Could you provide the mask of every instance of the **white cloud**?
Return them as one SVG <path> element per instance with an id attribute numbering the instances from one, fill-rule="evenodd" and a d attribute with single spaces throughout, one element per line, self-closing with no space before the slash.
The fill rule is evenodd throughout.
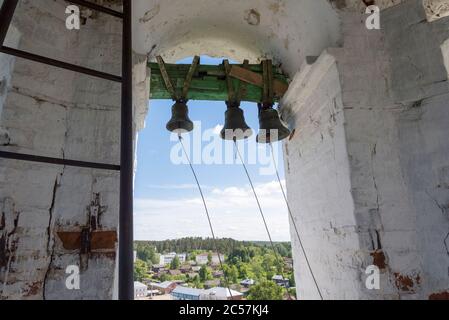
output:
<path id="1" fill-rule="evenodd" d="M 220 135 L 221 132 L 224 127 L 224 126 L 219 124 L 215 126 L 213 130 L 213 133 L 216 135 Z"/>
<path id="2" fill-rule="evenodd" d="M 158 189 L 171 189 L 180 190 L 193 189 L 197 189 L 197 185 L 195 184 L 178 184 L 174 185 L 145 185 L 145 188 Z M 201 185 L 202 189 L 208 189 L 212 187 L 205 185 Z"/>
<path id="3" fill-rule="evenodd" d="M 165 200 L 148 198 L 135 200 L 135 238 L 139 240 L 158 240 L 188 236 L 196 236 L 209 237 L 211 234 L 201 197 L 199 196 L 190 198 Z M 214 188 L 210 192 L 206 192 L 205 196 L 215 233 L 217 237 L 230 237 L 240 240 L 269 240 L 253 194 L 249 185 L 243 187 Z M 258 196 L 273 239 L 279 241 L 286 241 L 290 239 L 288 220 L 288 213 L 278 182 L 274 181 L 267 183 L 254 185 Z"/>

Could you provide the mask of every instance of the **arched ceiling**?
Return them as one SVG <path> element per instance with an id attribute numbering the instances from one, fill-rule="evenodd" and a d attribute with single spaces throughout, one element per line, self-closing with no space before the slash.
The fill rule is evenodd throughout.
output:
<path id="1" fill-rule="evenodd" d="M 363 12 L 367 5 L 374 4 L 384 9 L 408 0 L 238 0 L 133 0 L 134 8 L 134 48 L 137 53 L 148 55 L 151 60 L 157 55 L 162 55 L 167 62 L 174 62 L 184 57 L 199 54 L 228 57 L 240 61 L 247 58 L 256 63 L 262 57 L 273 58 L 275 62 L 282 63 L 283 70 L 291 76 L 298 70 L 306 56 L 318 55 L 327 47 L 337 45 L 340 37 L 340 27 L 339 14 L 340 10 L 347 10 Z M 430 21 L 443 16 L 449 15 L 449 0 L 422 0 Z"/>
<path id="2" fill-rule="evenodd" d="M 188 0 L 133 0 L 135 21 L 134 36 L 135 52 L 149 55 L 151 59 L 160 54 L 168 62 L 173 62 L 181 58 L 198 54 L 207 54 L 213 56 L 225 56 L 240 61 L 246 58 L 254 62 L 263 57 L 273 58 L 277 62 L 282 62 L 284 71 L 292 75 L 297 71 L 305 57 L 309 55 L 319 55 L 326 47 L 334 45 L 338 42 L 340 24 L 337 12 L 327 0 Z"/>

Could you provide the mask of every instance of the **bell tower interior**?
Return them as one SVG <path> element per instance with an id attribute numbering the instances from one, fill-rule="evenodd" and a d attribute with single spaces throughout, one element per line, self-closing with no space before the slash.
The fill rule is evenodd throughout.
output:
<path id="1" fill-rule="evenodd" d="M 288 129 L 283 145 L 287 194 L 293 217 L 301 235 L 301 244 L 292 225 L 291 235 L 298 299 L 392 299 L 447 299 L 449 292 L 449 174 L 448 105 L 449 9 L 438 0 L 372 1 L 379 8 L 380 28 L 369 28 L 365 22 L 372 15 L 364 1 L 296 0 L 213 1 L 209 0 L 132 0 L 132 97 L 134 144 L 145 122 L 151 96 L 151 66 L 161 57 L 166 64 L 172 64 L 184 57 L 199 55 L 230 58 L 242 65 L 245 59 L 254 66 L 270 59 L 288 80 L 288 88 L 279 103 L 280 114 Z M 118 243 L 120 174 L 112 170 L 60 166 L 0 159 L 0 299 L 117 299 L 119 267 Z M 120 84 L 0 53 L 0 151 L 111 164 L 120 164 Z M 64 29 L 67 1 L 20 0 L 5 40 L 7 46 L 114 74 L 121 73 L 122 22 L 82 6 L 80 31 Z M 82 290 L 65 290 L 65 265 L 80 264 L 83 277 Z M 96 248 L 80 248 L 86 227 L 91 225 L 103 244 Z M 366 287 L 366 269 L 374 265 L 380 272 L 380 291 Z M 122 0 L 93 1 L 120 12 Z M 301 246 L 305 249 L 316 277 L 311 276 Z M 180 127 L 174 120 L 172 130 Z"/>

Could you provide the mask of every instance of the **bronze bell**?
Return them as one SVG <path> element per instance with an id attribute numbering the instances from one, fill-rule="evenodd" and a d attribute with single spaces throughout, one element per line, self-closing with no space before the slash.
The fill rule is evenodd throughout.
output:
<path id="1" fill-rule="evenodd" d="M 291 132 L 284 124 L 280 118 L 278 111 L 272 108 L 272 106 L 268 107 L 263 107 L 259 106 L 259 116 L 260 130 L 257 139 L 257 143 L 269 143 L 283 140 L 289 136 Z"/>
<path id="2" fill-rule="evenodd" d="M 253 134 L 252 130 L 246 123 L 244 117 L 244 113 L 238 104 L 231 104 L 226 101 L 228 108 L 225 114 L 225 124 L 220 134 L 221 138 L 225 140 L 240 140 L 245 139 L 249 137 Z"/>
<path id="3" fill-rule="evenodd" d="M 193 130 L 194 126 L 193 122 L 189 119 L 188 114 L 188 108 L 186 102 L 180 100 L 175 103 L 172 107 L 172 117 L 168 123 L 166 127 L 168 131 L 178 133 L 189 132 Z"/>

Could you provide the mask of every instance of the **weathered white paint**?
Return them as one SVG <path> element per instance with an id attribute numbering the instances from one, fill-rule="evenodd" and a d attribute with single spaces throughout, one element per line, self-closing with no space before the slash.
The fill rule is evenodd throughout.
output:
<path id="1" fill-rule="evenodd" d="M 288 193 L 296 220 L 303 234 L 303 241 L 325 298 L 425 299 L 444 295 L 448 290 L 448 278 L 449 254 L 444 241 L 449 232 L 447 173 L 449 162 L 449 142 L 445 138 L 449 116 L 447 104 L 449 89 L 440 45 L 449 37 L 447 17 L 431 24 L 421 22 L 426 18 L 420 2 L 412 0 L 382 12 L 383 31 L 369 31 L 362 27 L 361 18 L 351 14 L 343 14 L 344 44 L 342 48 L 329 50 L 337 63 L 331 65 L 329 53 L 324 53 L 314 65 L 306 67 L 296 76 L 284 101 L 284 114 L 296 131 L 294 137 L 285 145 Z M 300 280 L 299 295 L 304 298 L 317 298 L 316 291 L 297 242 L 294 251 L 297 276 Z M 381 290 L 368 291 L 364 285 L 365 269 L 372 263 L 381 267 Z"/>
<path id="2" fill-rule="evenodd" d="M 88 223 L 88 208 L 98 192 L 104 211 L 100 220 L 104 229 L 116 230 L 118 221 L 118 174 L 103 171 L 35 164 L 0 159 L 0 208 L 10 201 L 17 215 L 17 227 L 9 238 L 8 261 L 0 269 L 0 298 L 20 299 L 111 299 L 115 262 L 114 252 L 106 254 L 92 254 L 81 277 L 81 291 L 70 291 L 65 288 L 65 268 L 70 264 L 81 264 L 78 252 L 64 250 L 56 232 L 63 230 L 77 230 Z M 107 163 L 119 163 L 119 127 L 120 85 L 20 59 L 16 59 L 0 121 L 0 126 L 9 132 L 9 145 L 2 150 Z M 70 31 L 65 28 L 65 8 L 67 3 L 63 1 L 21 0 L 13 21 L 14 26 L 22 35 L 19 45 L 20 49 L 120 75 L 121 55 L 121 21 L 102 15 L 89 18 L 79 31 Z M 15 34 L 8 32 L 8 42 Z M 0 55 L 1 62 L 8 57 Z"/>
<path id="3" fill-rule="evenodd" d="M 299 68 L 303 59 L 309 55 L 317 55 L 328 46 L 336 44 L 339 38 L 339 21 L 337 12 L 333 10 L 327 0 L 293 0 L 269 1 L 249 0 L 245 1 L 235 0 L 224 1 L 196 0 L 185 1 L 181 0 L 166 1 L 154 0 L 135 0 L 134 5 L 136 23 L 134 29 L 134 46 L 137 53 L 144 54 L 150 53 L 150 59 L 160 54 L 168 61 L 174 61 L 197 54 L 205 54 L 219 57 L 224 56 L 240 61 L 247 59 L 254 61 L 266 56 L 271 57 L 283 65 L 283 69 L 293 76 Z"/>

